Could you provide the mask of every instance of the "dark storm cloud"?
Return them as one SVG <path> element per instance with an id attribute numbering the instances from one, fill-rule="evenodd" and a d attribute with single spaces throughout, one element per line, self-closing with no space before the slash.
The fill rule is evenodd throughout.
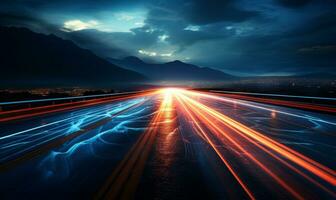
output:
<path id="1" fill-rule="evenodd" d="M 215 33 L 209 33 L 205 31 L 196 31 L 184 30 L 190 23 L 181 16 L 179 12 L 176 12 L 172 10 L 168 10 L 161 8 L 154 8 L 149 11 L 146 21 L 145 21 L 147 25 L 155 29 L 163 30 L 161 31 L 169 36 L 168 41 L 173 44 L 178 45 L 182 50 L 186 46 L 192 45 L 196 42 L 203 40 L 212 39 L 217 38 L 222 36 Z"/>
<path id="2" fill-rule="evenodd" d="M 190 24 L 195 25 L 205 25 L 222 22 L 242 22 L 253 18 L 259 16 L 259 12 L 250 10 L 243 8 L 238 7 L 233 1 L 229 0 L 216 1 L 218 0 L 200 0 L 178 1 L 173 1 L 166 1 L 169 3 L 154 3 L 150 8 L 146 22 L 151 25 L 158 27 L 162 27 L 170 29 L 183 29 L 186 25 Z"/>
<path id="3" fill-rule="evenodd" d="M 313 0 L 276 0 L 280 5 L 291 8 L 296 8 L 304 6 L 312 1 Z"/>
<path id="4" fill-rule="evenodd" d="M 251 74 L 277 73 L 288 72 L 293 73 L 334 71 L 336 66 L 335 49 L 335 43 L 313 46 L 306 46 L 303 41 L 301 44 L 296 38 L 285 39 L 280 36 L 269 36 L 267 37 L 254 37 L 242 38 L 233 42 L 224 49 L 228 52 L 221 51 L 223 52 L 216 53 L 215 44 L 211 47 L 197 46 L 199 48 L 207 49 L 207 51 L 212 53 L 205 57 L 209 60 L 213 60 L 212 66 L 222 66 L 219 68 L 231 71 L 241 72 L 246 74 L 253 73 Z M 194 61 L 204 65 L 208 65 L 199 54 L 199 60 Z M 221 44 L 225 45 L 225 43 L 218 43 L 218 47 Z M 238 46 L 243 47 L 244 48 L 235 48 Z"/>
<path id="5" fill-rule="evenodd" d="M 155 7 L 152 9 L 150 14 L 154 16 L 159 16 L 163 13 L 169 12 L 174 14 L 176 18 L 177 16 L 184 20 L 192 24 L 202 25 L 207 24 L 215 23 L 224 21 L 239 22 L 244 21 L 250 19 L 259 15 L 259 12 L 245 8 L 243 8 L 240 6 L 238 1 L 226 0 L 220 0 L 222 1 L 214 0 L 195 0 L 177 1 L 172 0 L 164 3 L 154 3 Z"/>
<path id="6" fill-rule="evenodd" d="M 22 12 L 18 13 L 8 12 L 1 12 L 0 10 L 0 25 L 3 26 L 21 26 L 28 27 L 33 30 L 38 32 L 50 34 L 50 33 L 54 33 L 59 31 L 59 28 L 53 24 L 44 19 L 40 18 L 33 14 L 29 12 Z"/>
<path id="7" fill-rule="evenodd" d="M 311 40 L 311 42 L 317 41 L 326 40 L 334 40 L 334 35 L 336 28 L 336 12 L 330 11 L 331 12 L 326 12 L 319 15 L 308 20 L 307 23 L 304 23 L 294 28 L 293 29 L 293 30 L 288 32 L 288 36 L 292 37 L 294 36 L 307 37 Z M 315 38 L 309 38 L 310 37 L 314 37 L 315 35 Z"/>
<path id="8" fill-rule="evenodd" d="M 205 66 L 211 60 L 213 66 L 221 66 L 220 68 L 231 71 L 237 71 L 251 73 L 255 74 L 288 72 L 289 73 L 316 72 L 334 71 L 336 67 L 336 60 L 335 53 L 336 40 L 334 36 L 336 35 L 336 13 L 331 11 L 314 16 L 307 17 L 307 20 L 296 25 L 287 30 L 274 32 L 271 34 L 254 34 L 242 36 L 232 36 L 222 40 L 216 41 L 216 44 L 199 44 L 193 48 L 204 49 L 204 52 L 212 52 L 208 56 L 201 53 L 197 53 L 197 58 L 196 62 Z M 220 46 L 222 50 L 218 50 Z"/>
<path id="9" fill-rule="evenodd" d="M 85 30 L 58 34 L 66 39 L 70 39 L 80 46 L 92 50 L 97 54 L 107 58 L 118 57 L 116 58 L 124 57 L 137 54 L 138 49 L 150 47 L 150 46 L 156 44 L 158 36 L 162 34 L 160 31 L 147 32 L 148 28 L 144 27 L 132 29 L 132 32 L 110 32 L 110 33 L 94 30 Z"/>
<path id="10" fill-rule="evenodd" d="M 7 23 L 9 24 L 19 22 L 38 22 L 41 20 L 39 19 L 34 17 L 26 14 L 26 15 L 22 13 L 18 14 L 4 13 L 0 13 L 0 21 L 3 23 Z"/>
<path id="11" fill-rule="evenodd" d="M 220 1 L 216 0 L 196 0 L 192 1 L 183 8 L 188 11 L 185 12 L 185 16 L 191 23 L 200 25 L 225 21 L 239 22 L 247 20 L 251 18 L 259 15 L 259 13 L 255 11 L 251 11 L 240 7 L 233 2 L 235 1 L 229 0 L 224 0 Z"/>
<path id="12" fill-rule="evenodd" d="M 70 0 L 72 1 L 66 0 L 47 0 L 49 1 L 43 0 L 2 0 L 2 4 L 6 5 L 7 6 L 23 7 L 35 9 L 47 8 L 56 7 L 61 7 L 63 8 L 68 7 L 72 7 L 72 8 L 76 7 L 79 9 L 93 9 L 100 8 L 108 6 L 113 6 L 117 7 L 128 6 L 131 4 L 134 4 L 140 1 L 135 0 L 126 0 L 128 1 L 122 0 Z"/>
<path id="13" fill-rule="evenodd" d="M 230 31 L 222 31 L 217 28 L 223 25 L 219 23 L 232 22 L 241 22 L 250 19 L 259 15 L 259 13 L 255 11 L 249 11 L 241 9 L 234 5 L 232 1 L 201 0 L 194 1 L 175 1 L 169 1 L 165 3 L 153 3 L 147 15 L 146 24 L 156 29 L 163 30 L 169 37 L 167 41 L 179 46 L 181 51 L 187 46 L 189 46 L 201 41 L 219 39 L 227 37 Z M 200 30 L 194 31 L 184 29 L 189 25 L 198 25 L 203 26 Z M 212 26 L 210 24 L 216 24 L 220 25 L 216 27 L 216 25 Z"/>

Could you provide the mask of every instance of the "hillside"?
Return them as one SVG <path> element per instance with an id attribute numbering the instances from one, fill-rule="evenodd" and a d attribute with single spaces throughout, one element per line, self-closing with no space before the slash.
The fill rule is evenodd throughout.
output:
<path id="1" fill-rule="evenodd" d="M 235 77 L 231 75 L 225 73 L 221 71 L 210 68 L 205 67 L 201 67 L 179 61 L 178 60 L 161 64 L 151 64 L 147 63 L 136 57 L 127 57 L 121 60 L 117 59 L 109 59 L 110 62 L 130 70 L 132 70 L 142 74 L 154 80 L 167 81 L 222 81 L 234 79 Z"/>
<path id="2" fill-rule="evenodd" d="M 70 41 L 62 39 L 54 35 L 46 35 L 33 32 L 25 28 L 4 27 L 0 27 L 0 51 L 2 59 L 0 61 L 2 75 L 0 83 L 9 85 L 24 84 L 49 86 L 53 85 L 72 86 L 109 86 L 115 83 L 123 83 L 143 81 L 145 77 L 139 73 L 121 68 L 97 56 L 88 50 L 82 49 Z"/>

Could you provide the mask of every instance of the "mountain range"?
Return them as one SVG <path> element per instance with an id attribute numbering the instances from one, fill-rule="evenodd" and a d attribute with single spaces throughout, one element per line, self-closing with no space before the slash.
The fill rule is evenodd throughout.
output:
<path id="1" fill-rule="evenodd" d="M 135 71 L 144 75 L 155 81 L 220 81 L 231 80 L 235 78 L 234 76 L 225 73 L 221 71 L 206 67 L 201 67 L 176 60 L 175 61 L 159 64 L 147 63 L 136 57 L 132 56 L 122 59 L 116 59 L 108 58 L 109 61 L 114 64 L 130 70 Z"/>
<path id="2" fill-rule="evenodd" d="M 52 34 L 48 35 L 33 32 L 26 28 L 8 27 L 0 27 L 0 53 L 1 57 L 0 61 L 1 75 L 0 83 L 1 87 L 38 87 L 42 86 L 49 87 L 53 86 L 58 87 L 72 86 L 93 87 L 109 87 L 117 85 L 129 85 L 142 83 L 173 82 L 193 81 L 198 83 L 213 82 L 220 82 L 247 79 L 251 79 L 259 80 L 272 77 L 237 77 L 227 74 L 221 71 L 206 67 L 200 67 L 196 65 L 185 63 L 177 60 L 165 63 L 148 63 L 134 56 L 127 57 L 123 59 L 103 58 L 96 55 L 89 50 L 81 48 L 70 40 L 65 40 Z M 275 79 L 293 78 L 298 79 L 335 79 L 335 74 L 329 73 L 314 73 L 310 74 L 282 77 L 273 77 Z"/>
<path id="3" fill-rule="evenodd" d="M 147 78 L 141 74 L 117 66 L 96 55 L 90 51 L 79 47 L 71 41 L 62 39 L 54 35 L 46 35 L 33 32 L 26 28 L 6 27 L 0 27 L 0 48 L 1 58 L 0 63 L 2 76 L 1 77 L 0 84 L 8 86 L 23 85 L 28 86 L 32 85 L 37 86 L 49 86 L 53 85 L 58 86 L 110 86 L 116 83 L 128 83 L 145 81 Z"/>

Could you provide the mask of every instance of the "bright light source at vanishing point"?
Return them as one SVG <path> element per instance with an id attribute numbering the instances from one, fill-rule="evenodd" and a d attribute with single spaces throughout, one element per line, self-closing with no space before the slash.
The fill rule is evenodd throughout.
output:
<path id="1" fill-rule="evenodd" d="M 163 94 L 168 95 L 175 94 L 173 93 L 178 93 L 184 91 L 184 89 L 178 88 L 174 88 L 170 87 L 168 88 L 164 88 L 160 90 Z"/>

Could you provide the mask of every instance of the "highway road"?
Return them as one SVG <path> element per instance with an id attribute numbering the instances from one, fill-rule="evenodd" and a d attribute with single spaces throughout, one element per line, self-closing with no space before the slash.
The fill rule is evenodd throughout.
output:
<path id="1" fill-rule="evenodd" d="M 34 113 L 34 109 L 24 111 L 25 117 L 12 116 L 2 119 L 0 125 L 0 199 L 6 199 L 336 199 L 336 115 L 332 112 L 335 108 L 315 107 L 301 103 L 285 103 L 255 101 L 222 94 L 172 88 L 166 88 L 104 101 L 97 101 L 87 106 L 53 110 Z"/>

